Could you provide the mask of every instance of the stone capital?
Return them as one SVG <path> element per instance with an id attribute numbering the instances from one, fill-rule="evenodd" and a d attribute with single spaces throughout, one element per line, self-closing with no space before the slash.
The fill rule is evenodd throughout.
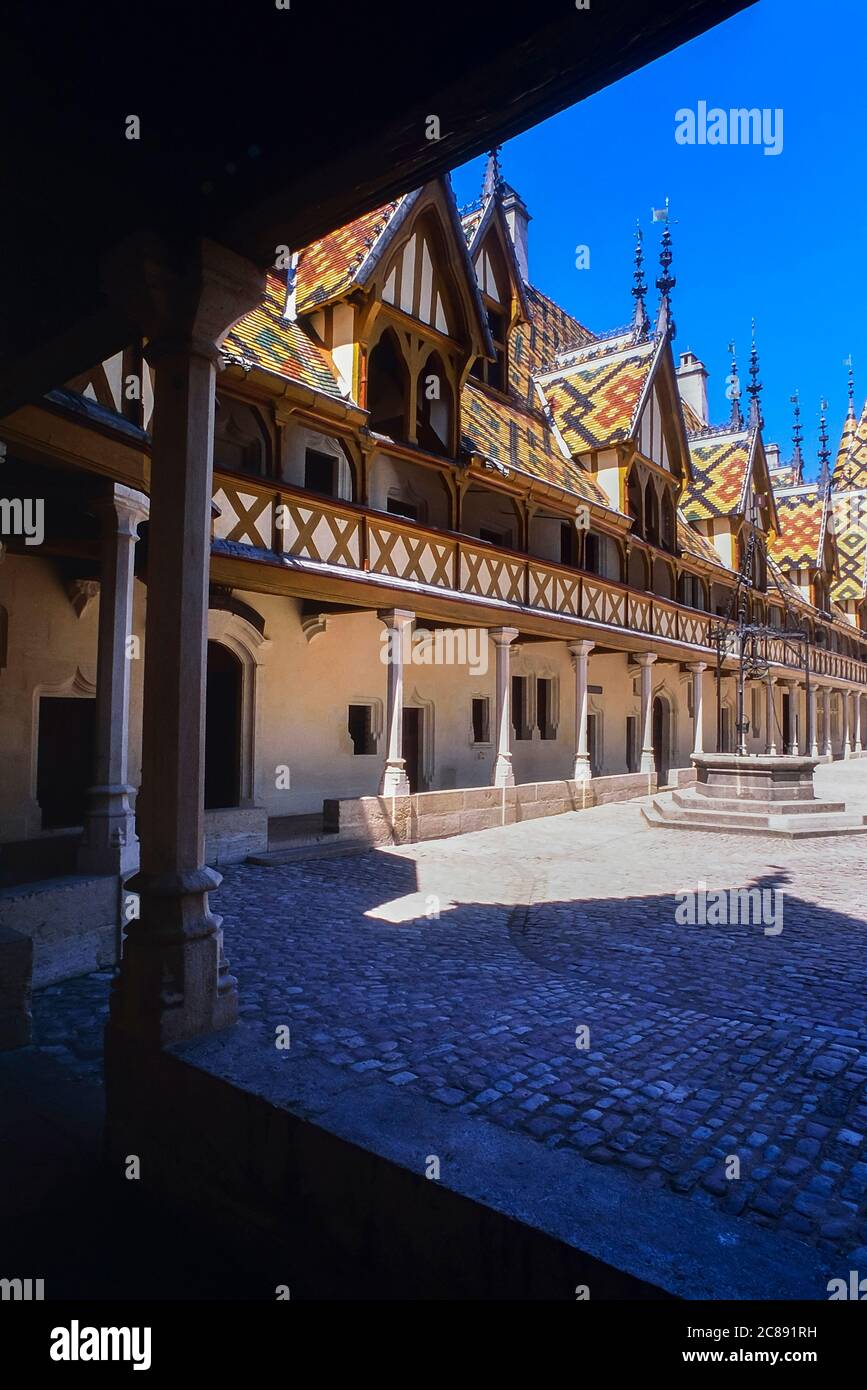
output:
<path id="1" fill-rule="evenodd" d="M 589 656 L 596 644 L 594 641 L 585 640 L 569 641 L 567 647 L 571 654 L 575 657 Z"/>
<path id="2" fill-rule="evenodd" d="M 708 663 L 702 662 L 688 663 L 687 669 L 694 674 L 702 674 L 707 668 Z"/>
<path id="3" fill-rule="evenodd" d="M 497 647 L 508 647 L 519 635 L 519 630 L 509 627 L 500 627 L 502 628 L 491 629 L 489 635 Z"/>
<path id="4" fill-rule="evenodd" d="M 389 629 L 401 630 L 416 619 L 416 613 L 409 610 L 395 609 L 377 610 L 377 617 Z"/>
<path id="5" fill-rule="evenodd" d="M 644 668 L 648 668 L 657 661 L 658 657 L 657 653 L 647 652 L 635 654 L 635 659 L 638 664 Z"/>

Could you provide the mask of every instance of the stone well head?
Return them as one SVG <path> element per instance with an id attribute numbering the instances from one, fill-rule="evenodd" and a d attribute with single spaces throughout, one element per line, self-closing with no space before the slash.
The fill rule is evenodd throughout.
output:
<path id="1" fill-rule="evenodd" d="M 692 754 L 692 762 L 697 772 L 697 788 L 705 795 L 729 799 L 733 797 L 751 800 L 774 801 L 809 800 L 814 798 L 813 774 L 819 760 L 813 757 L 799 756 L 744 755 L 725 753 Z"/>

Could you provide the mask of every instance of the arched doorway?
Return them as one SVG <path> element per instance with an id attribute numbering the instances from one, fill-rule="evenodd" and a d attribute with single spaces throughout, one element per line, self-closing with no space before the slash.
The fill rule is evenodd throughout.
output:
<path id="1" fill-rule="evenodd" d="M 205 754 L 205 810 L 238 806 L 240 799 L 242 678 L 242 668 L 239 659 L 226 647 L 214 640 L 207 643 L 207 676 Z"/>
<path id="2" fill-rule="evenodd" d="M 668 702 L 663 696 L 655 696 L 653 703 L 652 717 L 654 761 L 657 777 L 657 786 L 666 785 L 670 764 L 670 714 Z"/>

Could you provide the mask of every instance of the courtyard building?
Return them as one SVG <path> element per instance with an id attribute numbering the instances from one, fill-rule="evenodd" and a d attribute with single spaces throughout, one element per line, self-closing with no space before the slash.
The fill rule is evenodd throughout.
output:
<path id="1" fill-rule="evenodd" d="M 219 882 L 213 868 L 327 836 L 378 843 L 451 835 L 647 793 L 690 776 L 690 755 L 719 748 L 844 759 L 862 753 L 867 670 L 864 508 L 867 504 L 867 413 L 849 412 L 834 469 L 805 485 L 798 439 L 791 464 L 763 436 L 757 351 L 753 344 L 747 415 L 736 393 L 727 422 L 709 421 L 705 367 L 692 351 L 676 357 L 670 224 L 661 232 L 658 305 L 648 308 L 642 237 L 637 238 L 629 323 L 611 332 L 592 332 L 531 282 L 530 212 L 491 154 L 479 200 L 459 210 L 447 178 L 438 178 L 298 250 L 282 247 L 263 294 L 240 288 L 234 326 L 213 338 L 214 387 L 200 382 L 200 414 L 164 413 L 177 439 L 205 440 L 198 486 L 211 498 L 205 688 L 166 655 L 190 621 L 178 589 L 186 495 L 177 482 L 176 530 L 151 531 L 152 427 L 162 348 L 154 333 L 0 421 L 3 543 L 0 588 L 0 923 L 33 939 L 35 981 L 47 983 L 118 962 L 123 932 L 135 915 L 141 817 L 158 828 L 166 807 L 142 773 L 146 719 L 194 731 L 202 703 L 205 860 L 208 885 Z M 718 632 L 740 616 L 772 629 L 768 680 L 750 682 L 739 730 L 735 657 Z M 200 796 L 180 757 L 172 785 L 177 807 Z M 160 590 L 174 625 L 147 630 L 149 601 Z M 148 717 L 144 671 L 151 661 L 155 694 Z"/>

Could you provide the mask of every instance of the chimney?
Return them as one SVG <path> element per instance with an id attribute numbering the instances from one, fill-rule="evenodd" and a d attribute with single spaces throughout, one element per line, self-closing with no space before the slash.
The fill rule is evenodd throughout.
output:
<path id="1" fill-rule="evenodd" d="M 780 445 L 773 443 L 765 444 L 765 454 L 769 470 L 776 470 L 782 467 L 781 454 Z"/>
<path id="2" fill-rule="evenodd" d="M 708 424 L 707 371 L 704 365 L 692 351 L 688 350 L 680 354 L 680 362 L 676 369 L 676 373 L 680 395 L 704 424 Z"/>
<path id="3" fill-rule="evenodd" d="M 528 261 L 528 224 L 531 219 L 525 204 L 518 193 L 507 185 L 504 188 L 502 204 L 508 227 L 515 249 L 518 265 L 524 282 L 529 284 Z"/>

